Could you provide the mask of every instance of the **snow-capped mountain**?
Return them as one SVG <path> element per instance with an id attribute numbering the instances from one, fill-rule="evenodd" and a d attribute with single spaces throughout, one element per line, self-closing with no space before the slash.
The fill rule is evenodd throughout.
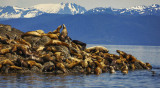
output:
<path id="1" fill-rule="evenodd" d="M 128 8 L 122 8 L 118 9 L 112 8 L 105 8 L 99 7 L 101 8 L 95 8 L 90 10 L 84 13 L 87 14 L 103 14 L 107 13 L 108 14 L 123 15 L 160 15 L 160 5 L 156 4 L 154 4 L 150 6 L 136 6 Z"/>
<path id="2" fill-rule="evenodd" d="M 32 7 L 33 8 L 34 8 L 43 12 L 47 13 L 51 13 L 64 14 L 74 14 L 72 15 L 77 14 L 82 14 L 87 11 L 86 10 L 84 7 L 83 7 L 73 3 L 62 3 L 58 4 L 39 4 Z"/>
<path id="3" fill-rule="evenodd" d="M 5 18 L 3 19 L 8 18 L 29 18 L 37 16 L 42 14 L 44 12 L 40 11 L 39 11 L 35 9 L 25 8 L 21 8 L 13 6 L 3 6 L 5 7 L 0 7 L 0 18 Z"/>
<path id="4" fill-rule="evenodd" d="M 18 18 L 29 18 L 38 16 L 42 14 L 48 13 L 61 14 L 82 14 L 87 11 L 86 10 L 85 8 L 73 3 L 61 3 L 59 4 L 40 4 L 33 6 L 30 8 L 21 8 L 14 6 L 8 6 L 0 7 L 0 19 Z"/>

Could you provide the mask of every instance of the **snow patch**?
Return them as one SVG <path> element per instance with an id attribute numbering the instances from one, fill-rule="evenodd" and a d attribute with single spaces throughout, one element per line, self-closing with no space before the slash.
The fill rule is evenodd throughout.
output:
<path id="1" fill-rule="evenodd" d="M 60 9 L 64 9 L 65 5 L 66 4 L 39 4 L 32 7 L 33 8 L 47 13 L 57 13 Z"/>

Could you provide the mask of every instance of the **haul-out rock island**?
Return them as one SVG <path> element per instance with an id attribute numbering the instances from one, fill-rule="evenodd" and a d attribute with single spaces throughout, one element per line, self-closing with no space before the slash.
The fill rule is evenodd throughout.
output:
<path id="1" fill-rule="evenodd" d="M 143 69 L 149 70 L 153 68 L 152 67 L 149 63 L 145 63 L 139 60 L 135 57 L 132 55 L 120 50 L 116 50 L 117 54 L 111 54 L 108 49 L 102 46 L 98 46 L 86 48 L 86 43 L 76 40 L 72 40 L 68 35 L 68 33 L 65 24 L 61 25 L 56 29 L 47 33 L 46 33 L 42 30 L 31 31 L 24 33 L 21 31 L 14 28 L 13 28 L 9 25 L 0 24 L 0 73 L 43 73 L 64 74 L 74 74 L 78 73 L 87 74 L 93 74 L 100 75 L 100 74 L 105 72 L 112 73 L 116 73 L 116 71 L 120 72 L 120 71 L 124 74 L 128 74 L 128 71 L 131 71 Z"/>

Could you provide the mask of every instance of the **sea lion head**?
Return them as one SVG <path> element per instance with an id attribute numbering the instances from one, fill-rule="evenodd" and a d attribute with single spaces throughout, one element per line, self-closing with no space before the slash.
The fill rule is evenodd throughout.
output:
<path id="1" fill-rule="evenodd" d="M 65 41 L 68 35 L 68 33 L 65 25 L 63 23 L 63 29 L 60 35 L 60 37 L 59 37 L 61 41 Z"/>
<path id="2" fill-rule="evenodd" d="M 62 29 L 62 25 L 60 25 L 60 27 L 59 25 L 57 29 L 52 32 L 55 34 L 59 34 L 60 32 L 61 27 Z"/>

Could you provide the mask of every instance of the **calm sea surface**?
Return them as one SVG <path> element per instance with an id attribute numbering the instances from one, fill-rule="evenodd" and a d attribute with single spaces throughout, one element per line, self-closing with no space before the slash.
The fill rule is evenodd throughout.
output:
<path id="1" fill-rule="evenodd" d="M 26 88 L 34 88 L 53 87 L 51 88 L 59 87 L 66 88 L 70 87 L 75 88 L 86 88 L 91 87 L 98 88 L 96 87 L 115 88 L 136 88 L 134 87 L 143 88 L 160 88 L 160 46 L 140 46 L 114 45 L 102 45 L 100 46 L 104 46 L 109 49 L 109 53 L 117 54 L 116 53 L 115 51 L 119 49 L 120 50 L 124 51 L 133 55 L 144 62 L 150 62 L 153 66 L 153 67 L 152 71 L 155 71 L 157 73 L 154 75 L 152 75 L 152 72 L 145 70 L 131 71 L 129 71 L 128 75 L 122 75 L 122 73 L 121 72 L 117 72 L 116 74 L 103 73 L 100 75 L 99 76 L 95 75 L 85 75 L 81 74 L 73 75 L 58 75 L 56 76 L 52 74 L 47 73 L 45 74 L 34 74 L 36 73 L 30 74 L 0 74 L 0 87 L 6 87 L 13 88 L 17 87 Z M 91 44 L 86 47 L 96 46 Z"/>

